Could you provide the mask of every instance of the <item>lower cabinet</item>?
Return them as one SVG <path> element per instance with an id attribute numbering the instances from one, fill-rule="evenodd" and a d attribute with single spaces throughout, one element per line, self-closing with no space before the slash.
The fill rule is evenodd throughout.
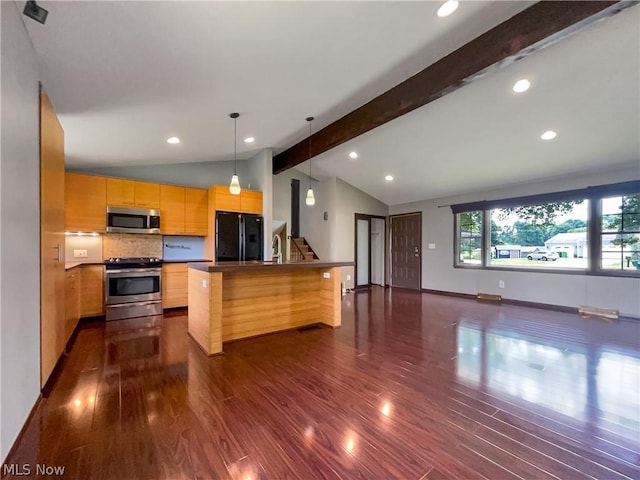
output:
<path id="1" fill-rule="evenodd" d="M 80 316 L 81 281 L 81 268 L 73 268 L 75 269 L 65 271 L 65 325 L 64 330 L 65 342 L 68 342 L 79 320 Z"/>
<path id="2" fill-rule="evenodd" d="M 78 268 L 81 268 L 80 313 L 81 317 L 99 316 L 104 314 L 104 267 L 100 265 L 86 265 Z"/>
<path id="3" fill-rule="evenodd" d="M 162 270 L 162 286 L 163 308 L 168 308 L 185 307 L 188 303 L 188 276 L 187 263 L 168 263 L 163 265 Z"/>

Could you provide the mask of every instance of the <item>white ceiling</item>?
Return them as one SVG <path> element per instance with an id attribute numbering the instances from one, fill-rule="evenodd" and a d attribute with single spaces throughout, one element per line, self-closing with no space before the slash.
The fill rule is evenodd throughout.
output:
<path id="1" fill-rule="evenodd" d="M 324 127 L 533 3 L 529 2 L 461 2 L 459 10 L 445 20 L 434 16 L 439 2 L 84 2 L 38 2 L 50 11 L 45 26 L 24 18 L 40 60 L 43 83 L 63 124 L 68 166 L 77 167 L 159 164 L 233 159 L 233 123 L 227 114 L 238 110 L 239 158 L 247 158 L 260 149 L 270 147 L 277 153 L 307 137 L 306 116 L 315 115 L 314 132 Z M 313 159 L 314 177 L 337 176 L 390 205 L 617 165 L 637 164 L 640 157 L 639 39 L 640 8 L 634 7 L 612 18 L 598 23 L 565 40 Z M 509 89 L 514 80 L 524 75 L 532 80 L 532 90 L 518 97 Z M 558 130 L 558 139 L 543 143 L 538 135 L 549 127 Z M 184 143 L 174 146 L 166 144 L 165 139 L 176 134 Z M 250 135 L 257 138 L 254 146 L 246 146 L 241 139 Z M 386 172 L 397 177 L 391 185 L 383 181 Z M 354 149 L 361 155 L 355 162 L 346 155 Z"/>

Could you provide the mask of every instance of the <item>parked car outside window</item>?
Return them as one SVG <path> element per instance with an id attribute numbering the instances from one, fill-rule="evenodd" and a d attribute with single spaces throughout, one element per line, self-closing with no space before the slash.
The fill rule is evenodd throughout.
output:
<path id="1" fill-rule="evenodd" d="M 558 254 L 553 251 L 542 250 L 538 250 L 530 253 L 527 257 L 528 260 L 535 260 L 550 261 L 548 260 L 554 261 L 558 259 Z"/>

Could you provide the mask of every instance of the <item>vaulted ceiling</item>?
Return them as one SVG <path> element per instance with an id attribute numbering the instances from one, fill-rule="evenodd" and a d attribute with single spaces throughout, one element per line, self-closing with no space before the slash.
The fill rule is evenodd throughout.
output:
<path id="1" fill-rule="evenodd" d="M 233 159 L 233 123 L 227 114 L 238 111 L 239 158 L 248 158 L 262 148 L 273 148 L 276 154 L 307 138 L 306 116 L 313 115 L 316 132 L 529 6 L 532 2 L 463 2 L 453 15 L 441 19 L 434 14 L 442 2 L 126 2 L 39 2 L 50 12 L 45 26 L 24 18 L 39 58 L 43 82 L 65 129 L 67 162 L 70 167 L 145 165 Z M 338 176 L 389 205 L 565 175 L 581 171 L 638 165 L 640 120 L 640 8 L 636 6 L 591 25 L 549 47 L 475 81 L 454 92 L 313 158 L 314 177 Z M 510 87 L 524 76 L 531 81 L 531 89 L 517 96 Z M 553 141 L 543 142 L 539 135 L 550 128 L 559 134 Z M 165 140 L 174 135 L 183 141 L 171 146 Z M 249 135 L 257 139 L 251 146 L 241 140 Z M 386 174 L 394 175 L 393 183 L 383 180 Z M 353 150 L 360 156 L 354 160 L 347 156 Z"/>

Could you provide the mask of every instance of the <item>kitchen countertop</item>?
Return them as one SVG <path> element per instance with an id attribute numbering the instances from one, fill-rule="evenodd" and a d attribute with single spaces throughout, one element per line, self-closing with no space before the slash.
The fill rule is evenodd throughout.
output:
<path id="1" fill-rule="evenodd" d="M 83 262 L 74 261 L 70 262 L 65 262 L 65 270 L 70 270 L 77 267 L 85 265 L 90 266 L 104 266 L 104 262 Z"/>
<path id="2" fill-rule="evenodd" d="M 204 259 L 174 259 L 170 260 L 163 260 L 162 263 L 181 263 L 200 262 L 211 262 L 210 260 Z"/>
<path id="3" fill-rule="evenodd" d="M 92 266 L 103 266 L 106 264 L 103 262 L 88 262 L 70 261 L 65 263 L 65 270 L 70 270 L 83 265 Z M 163 260 L 162 263 L 180 263 L 201 262 L 210 262 L 209 260 L 201 259 L 183 259 L 179 260 Z"/>
<path id="4" fill-rule="evenodd" d="M 207 272 L 235 272 L 242 271 L 261 270 L 266 268 L 281 269 L 297 269 L 320 268 L 326 268 L 348 266 L 353 266 L 355 262 L 329 262 L 319 261 L 297 262 L 292 263 L 286 262 L 281 264 L 273 262 L 263 261 L 249 261 L 245 262 L 190 262 L 187 267 L 197 270 Z"/>

